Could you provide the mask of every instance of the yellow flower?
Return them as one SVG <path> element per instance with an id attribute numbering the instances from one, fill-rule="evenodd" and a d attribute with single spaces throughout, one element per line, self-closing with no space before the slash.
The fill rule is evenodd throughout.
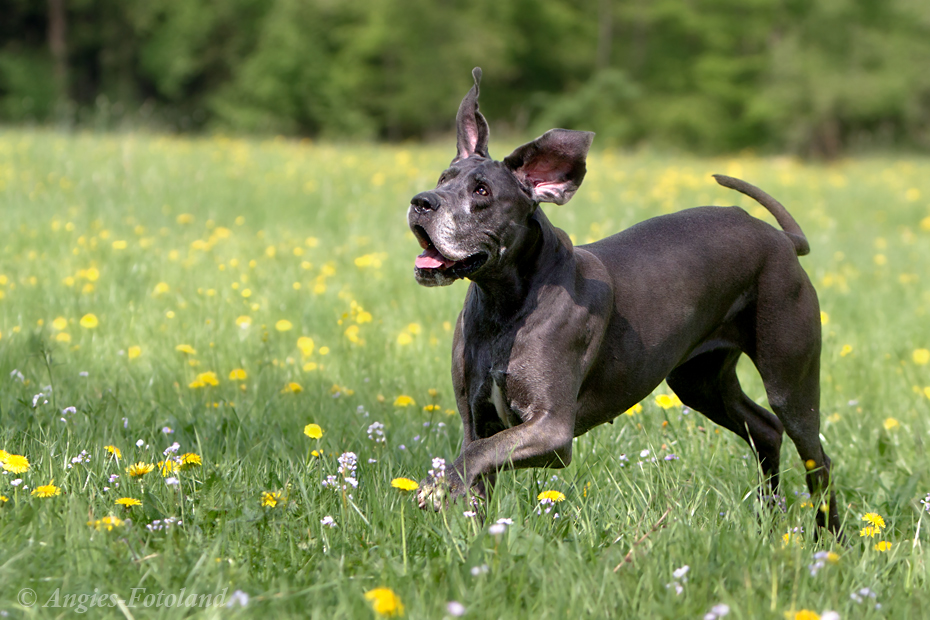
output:
<path id="1" fill-rule="evenodd" d="M 834 565 L 838 564 L 840 560 L 840 556 L 836 553 L 832 551 L 828 552 L 826 557 L 827 561 Z"/>
<path id="2" fill-rule="evenodd" d="M 104 447 L 108 453 L 113 455 L 115 458 L 119 459 L 122 457 L 121 450 L 117 447 L 113 445 L 108 445 Z"/>
<path id="3" fill-rule="evenodd" d="M 886 525 L 882 516 L 876 513 L 871 512 L 866 514 L 861 519 L 870 523 L 874 527 L 878 530 L 884 529 Z"/>
<path id="4" fill-rule="evenodd" d="M 411 335 L 407 332 L 403 332 L 398 335 L 397 339 L 397 343 L 402 346 L 411 344 L 413 340 Z"/>
<path id="5" fill-rule="evenodd" d="M 312 423 L 306 425 L 303 430 L 304 434 L 309 437 L 313 439 L 320 439 L 324 431 L 318 424 Z"/>
<path id="6" fill-rule="evenodd" d="M 158 295 L 163 294 L 169 292 L 170 288 L 166 282 L 159 282 L 154 289 L 153 294 Z"/>
<path id="7" fill-rule="evenodd" d="M 0 495 L 0 504 L 2 504 L 9 501 L 9 500 L 6 496 L 2 495 Z"/>
<path id="8" fill-rule="evenodd" d="M 892 545 L 892 543 L 888 541 L 881 541 L 874 545 L 874 549 L 880 552 L 884 552 L 890 549 Z"/>
<path id="9" fill-rule="evenodd" d="M 142 462 L 139 462 L 126 468 L 125 469 L 126 473 L 133 477 L 141 477 L 149 473 L 155 469 L 155 465 Z"/>
<path id="10" fill-rule="evenodd" d="M 403 477 L 399 477 L 401 478 L 396 478 L 391 481 L 391 486 L 395 488 L 399 489 L 403 491 L 411 491 L 415 490 L 419 487 L 418 483 L 413 480 Z"/>
<path id="11" fill-rule="evenodd" d="M 59 342 L 67 343 L 71 341 L 71 335 L 66 332 L 61 332 L 56 335 L 55 340 Z"/>
<path id="12" fill-rule="evenodd" d="M 170 459 L 165 461 L 160 461 L 157 463 L 157 467 L 160 473 L 163 477 L 167 477 L 173 474 L 178 471 L 179 467 L 178 463 Z"/>
<path id="13" fill-rule="evenodd" d="M 359 344 L 363 342 L 359 336 L 360 329 L 358 325 L 350 325 L 344 332 L 345 337 L 351 342 L 355 344 Z"/>
<path id="14" fill-rule="evenodd" d="M 196 351 L 191 345 L 187 344 L 180 344 L 175 347 L 176 351 L 184 353 L 190 355 L 196 355 Z"/>
<path id="15" fill-rule="evenodd" d="M 442 408 L 437 404 L 430 404 L 423 407 L 423 411 L 428 412 L 436 411 Z"/>
<path id="16" fill-rule="evenodd" d="M 130 346 L 127 351 L 127 356 L 130 361 L 137 358 L 141 355 L 142 351 L 141 346 Z"/>
<path id="17" fill-rule="evenodd" d="M 27 457 L 10 453 L 2 463 L 3 469 L 14 474 L 19 474 L 27 472 L 30 467 Z"/>
<path id="18" fill-rule="evenodd" d="M 821 311 L 820 316 L 822 326 L 823 325 L 825 325 L 829 323 L 830 318 L 828 313 Z"/>
<path id="19" fill-rule="evenodd" d="M 914 363 L 920 365 L 925 365 L 930 363 L 930 349 L 924 348 L 920 348 L 913 351 L 912 358 Z"/>
<path id="20" fill-rule="evenodd" d="M 283 392 L 299 393 L 303 391 L 302 387 L 299 383 L 295 382 L 289 382 L 286 386 L 282 391 Z"/>
<path id="21" fill-rule="evenodd" d="M 820 620 L 820 615 L 815 612 L 806 609 L 802 609 L 794 615 L 794 620 Z"/>
<path id="22" fill-rule="evenodd" d="M 552 490 L 548 490 L 542 492 L 538 494 L 537 499 L 539 501 L 547 501 L 553 503 L 557 503 L 565 500 L 565 495 L 558 491 Z"/>
<path id="23" fill-rule="evenodd" d="M 378 614 L 384 616 L 400 616 L 404 614 L 404 607 L 399 597 L 389 588 L 381 587 L 369 591 L 364 594 L 365 598 L 370 602 L 374 611 Z"/>
<path id="24" fill-rule="evenodd" d="M 99 323 L 98 319 L 93 313 L 88 313 L 83 316 L 80 320 L 80 324 L 82 328 L 88 329 L 92 329 L 97 327 Z"/>
<path id="25" fill-rule="evenodd" d="M 292 323 L 287 320 L 283 319 L 276 322 L 275 327 L 276 331 L 283 332 L 288 331 L 292 329 Z"/>
<path id="26" fill-rule="evenodd" d="M 36 488 L 31 491 L 31 495 L 43 498 L 57 496 L 61 494 L 61 489 L 53 484 L 55 480 L 52 480 L 49 484 L 36 487 Z"/>
<path id="27" fill-rule="evenodd" d="M 394 407 L 406 407 L 412 405 L 416 405 L 414 399 L 409 396 L 401 394 L 397 397 L 394 402 Z"/>
<path id="28" fill-rule="evenodd" d="M 243 368 L 239 368 L 232 370 L 229 374 L 229 380 L 238 381 L 242 381 L 247 379 L 247 373 Z"/>
<path id="29" fill-rule="evenodd" d="M 250 326 L 252 321 L 250 316 L 242 315 L 237 318 L 235 322 L 238 327 L 245 329 Z"/>
<path id="30" fill-rule="evenodd" d="M 887 430 L 892 430 L 896 428 L 900 425 L 896 419 L 892 417 L 887 417 L 883 423 L 883 427 Z"/>
<path id="31" fill-rule="evenodd" d="M 115 504 L 120 505 L 129 508 L 135 506 L 141 506 L 142 502 L 136 499 L 127 497 L 116 499 Z"/>
<path id="32" fill-rule="evenodd" d="M 297 339 L 297 345 L 300 350 L 303 357 L 309 357 L 314 352 L 315 344 L 312 338 L 305 336 L 303 336 Z"/>
<path id="33" fill-rule="evenodd" d="M 842 348 L 840 352 L 840 357 L 844 357 L 848 355 L 853 352 L 853 348 L 850 344 L 845 344 Z"/>
<path id="34" fill-rule="evenodd" d="M 194 467 L 198 467 L 202 465 L 202 459 L 198 454 L 194 453 L 185 453 L 180 456 L 181 461 L 180 464 L 180 470 L 186 470 L 190 469 Z"/>
<path id="35" fill-rule="evenodd" d="M 873 537 L 881 531 L 879 529 L 871 526 L 867 526 L 860 530 L 860 537 Z"/>
<path id="36" fill-rule="evenodd" d="M 53 328 L 59 331 L 63 330 L 68 326 L 68 322 L 66 318 L 58 316 L 52 323 Z"/>
<path id="37" fill-rule="evenodd" d="M 88 521 L 87 525 L 94 528 L 98 531 L 106 530 L 111 532 L 114 528 L 124 526 L 124 521 L 114 516 L 109 516 L 93 521 Z"/>
<path id="38" fill-rule="evenodd" d="M 632 416 L 643 411 L 643 407 L 639 402 L 623 413 L 628 416 Z"/>
<path id="39" fill-rule="evenodd" d="M 670 395 L 663 394 L 656 396 L 655 401 L 662 409 L 669 409 L 676 406 L 681 406 L 682 404 L 679 398 L 675 395 Z"/>
<path id="40" fill-rule="evenodd" d="M 285 502 L 285 499 L 280 491 L 270 492 L 262 492 L 261 501 L 261 505 L 265 507 L 275 508 L 279 503 Z"/>
<path id="41" fill-rule="evenodd" d="M 6 461 L 6 460 L 10 455 L 9 453 L 4 450 L 0 449 L 0 464 L 1 464 Z"/>
<path id="42" fill-rule="evenodd" d="M 219 382 L 218 378 L 215 372 L 209 371 L 197 375 L 196 380 L 204 385 L 218 386 Z"/>

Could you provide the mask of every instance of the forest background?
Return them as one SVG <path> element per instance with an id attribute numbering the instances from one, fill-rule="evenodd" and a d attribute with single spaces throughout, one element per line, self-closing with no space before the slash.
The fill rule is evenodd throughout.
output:
<path id="1" fill-rule="evenodd" d="M 545 0 L 352 0 L 149 0 L 141 3 L 118 0 L 2 0 L 0 27 L 0 123 L 103 129 L 270 134 L 330 139 L 426 140 L 451 130 L 451 112 L 469 85 L 470 68 L 484 67 L 482 105 L 496 130 L 526 136 L 554 126 L 595 129 L 601 146 L 655 146 L 707 154 L 749 149 L 830 158 L 857 151 L 930 149 L 930 4 L 923 0 Z"/>

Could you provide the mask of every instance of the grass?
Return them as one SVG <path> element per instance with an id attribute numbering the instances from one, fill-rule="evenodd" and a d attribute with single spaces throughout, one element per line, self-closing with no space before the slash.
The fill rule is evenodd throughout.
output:
<path id="1" fill-rule="evenodd" d="M 836 610 L 842 618 L 921 618 L 930 602 L 927 513 L 921 501 L 930 490 L 925 443 L 930 429 L 930 367 L 920 353 L 930 345 L 930 159 L 873 157 L 816 167 L 785 158 L 696 158 L 594 151 L 584 185 L 570 204 L 546 212 L 579 243 L 605 236 L 650 216 L 701 204 L 739 204 L 762 216 L 754 203 L 712 183 L 714 171 L 745 178 L 777 196 L 801 223 L 814 250 L 801 261 L 818 288 L 826 321 L 822 370 L 822 435 L 832 458 L 849 546 L 816 537 L 798 455 L 788 440 L 783 453 L 785 512 L 757 507 L 758 474 L 747 445 L 697 414 L 652 397 L 641 410 L 578 438 L 569 469 L 504 474 L 484 525 L 458 507 L 441 514 L 420 512 L 409 494 L 390 486 L 395 477 L 424 478 L 433 457 L 455 458 L 462 435 L 448 378 L 451 331 L 467 286 L 420 289 L 411 274 L 418 248 L 404 222 L 409 197 L 433 184 L 452 154 L 452 145 L 399 147 L 126 135 L 63 135 L 38 131 L 0 132 L 0 292 L 0 450 L 29 458 L 29 471 L 0 475 L 0 608 L 12 616 L 60 617 L 96 602 L 94 617 L 209 617 L 223 615 L 364 618 L 375 614 L 365 593 L 383 586 L 397 595 L 410 618 L 442 618 L 457 600 L 470 618 L 702 617 L 718 604 L 730 606 L 729 618 L 804 618 L 802 611 Z M 171 474 L 179 484 L 169 485 L 157 470 L 134 479 L 124 470 L 133 463 L 158 463 L 173 443 L 202 461 Z M 358 455 L 358 487 L 345 492 L 322 485 L 348 450 Z M 746 393 L 764 404 L 764 391 L 749 364 L 740 369 Z M 874 539 L 858 535 L 866 513 L 879 513 L 887 525 Z M 222 607 L 177 607 L 190 593 L 214 596 Z M 567 496 L 547 514 L 535 497 L 545 489 Z M 835 551 L 839 559 L 810 574 L 819 551 Z M 111 515 L 125 521 L 109 531 L 88 525 Z M 41 498 L 32 492 L 52 481 L 61 494 Z M 502 535 L 487 531 L 500 518 L 513 519 Z M 383 423 L 384 443 L 371 440 L 373 422 Z M 310 422 L 323 428 L 320 440 L 302 433 Z M 116 506 L 119 497 L 139 499 L 141 507 Z M 873 548 L 880 539 L 893 543 L 886 552 Z M 181 522 L 158 529 L 169 516 Z"/>

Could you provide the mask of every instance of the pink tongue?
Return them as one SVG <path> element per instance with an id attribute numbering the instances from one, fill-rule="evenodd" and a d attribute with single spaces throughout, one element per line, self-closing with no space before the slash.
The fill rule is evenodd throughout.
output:
<path id="1" fill-rule="evenodd" d="M 454 262 L 447 259 L 440 254 L 436 248 L 430 247 L 417 257 L 415 263 L 415 267 L 423 269 L 433 269 L 442 267 L 446 267 L 453 264 Z"/>

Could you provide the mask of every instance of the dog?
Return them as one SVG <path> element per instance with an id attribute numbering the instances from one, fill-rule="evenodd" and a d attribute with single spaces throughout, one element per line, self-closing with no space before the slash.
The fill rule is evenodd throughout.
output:
<path id="1" fill-rule="evenodd" d="M 435 188 L 412 197 L 407 220 L 423 251 L 415 260 L 415 278 L 423 286 L 444 286 L 466 277 L 471 283 L 454 331 L 451 374 L 464 432 L 461 453 L 447 471 L 424 480 L 417 494 L 419 507 L 437 510 L 464 494 L 486 499 L 500 470 L 534 467 L 565 468 L 572 460 L 572 439 L 616 417 L 649 395 L 664 380 L 685 405 L 740 436 L 753 448 L 773 496 L 777 489 L 783 432 L 792 439 L 806 468 L 806 480 L 817 509 L 817 524 L 840 534 L 840 522 L 830 475 L 831 463 L 820 442 L 819 387 L 821 316 L 816 292 L 797 258 L 810 250 L 800 226 L 779 202 L 747 182 L 715 174 L 716 182 L 753 198 L 772 213 L 781 230 L 753 217 L 739 207 L 699 207 L 650 219 L 600 241 L 574 248 L 568 236 L 550 223 L 539 204 L 568 202 L 582 183 L 593 133 L 554 128 L 497 162 L 488 153 L 489 126 L 478 108 L 481 68 L 474 68 L 474 83 L 456 113 L 457 153 Z M 746 353 L 760 373 L 773 414 L 750 399 L 741 389 L 735 368 L 741 355 Z"/>

